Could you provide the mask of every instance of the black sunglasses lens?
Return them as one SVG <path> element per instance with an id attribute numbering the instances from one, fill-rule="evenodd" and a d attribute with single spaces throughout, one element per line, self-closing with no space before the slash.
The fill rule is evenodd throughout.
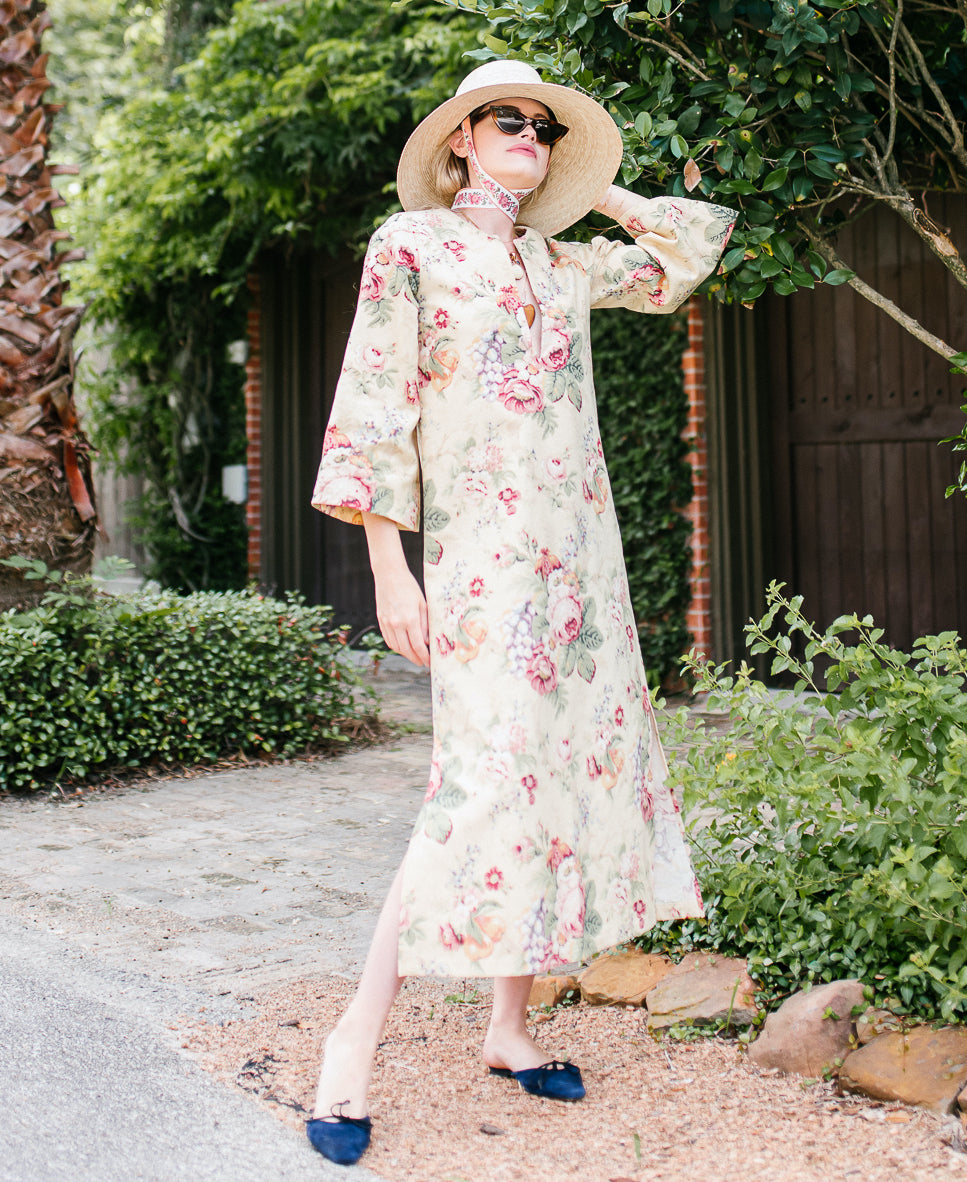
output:
<path id="1" fill-rule="evenodd" d="M 529 122 L 533 125 L 538 142 L 548 147 L 561 139 L 568 131 L 567 127 L 551 120 L 540 118 L 531 120 L 526 118 L 514 108 L 495 107 L 490 110 L 498 127 L 504 134 L 514 135 L 520 133 Z"/>

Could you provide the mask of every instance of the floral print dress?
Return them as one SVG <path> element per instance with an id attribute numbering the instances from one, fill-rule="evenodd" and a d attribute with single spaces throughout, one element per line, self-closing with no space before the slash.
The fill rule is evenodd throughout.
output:
<path id="1" fill-rule="evenodd" d="M 390 518 L 407 531 L 425 527 L 424 576 L 429 613 L 434 737 L 428 790 L 405 858 L 398 968 L 401 974 L 520 976 L 583 960 L 663 920 L 703 913 L 649 700 L 595 408 L 589 336 L 591 308 L 619 306 L 661 314 L 677 308 L 715 266 L 735 219 L 730 209 L 692 200 L 638 198 L 623 218 L 632 241 L 557 242 L 527 228 L 516 243 L 540 309 L 530 328 L 503 244 L 452 211 L 441 209 L 393 215 L 373 237 L 366 257 L 356 315 L 324 443 L 313 505 L 350 523 L 364 510 Z"/>

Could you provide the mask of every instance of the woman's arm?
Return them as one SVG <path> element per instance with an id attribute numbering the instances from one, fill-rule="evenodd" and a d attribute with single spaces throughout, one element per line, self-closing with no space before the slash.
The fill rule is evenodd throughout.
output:
<path id="1" fill-rule="evenodd" d="M 406 561 L 397 523 L 388 518 L 364 512 L 362 516 L 367 539 L 371 567 L 374 575 L 378 623 L 383 637 L 389 647 L 417 665 L 426 666 L 430 665 L 428 614 L 425 598 Z"/>

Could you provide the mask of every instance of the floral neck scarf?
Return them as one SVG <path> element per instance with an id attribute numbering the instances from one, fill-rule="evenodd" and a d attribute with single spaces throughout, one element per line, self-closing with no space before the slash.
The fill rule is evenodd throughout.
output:
<path id="1" fill-rule="evenodd" d="M 481 188 L 466 188 L 459 191 L 454 198 L 451 208 L 457 210 L 476 207 L 497 208 L 509 218 L 512 223 L 516 223 L 521 199 L 535 190 L 531 189 L 511 191 L 507 189 L 485 171 L 480 164 L 474 146 L 471 131 L 470 117 L 468 116 L 461 125 L 469 161 L 480 180 Z"/>

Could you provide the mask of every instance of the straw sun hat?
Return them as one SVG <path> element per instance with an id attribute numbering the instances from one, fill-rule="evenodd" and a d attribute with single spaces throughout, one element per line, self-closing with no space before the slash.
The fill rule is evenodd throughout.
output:
<path id="1" fill-rule="evenodd" d="M 450 154 L 448 139 L 467 115 L 491 101 L 521 97 L 541 102 L 552 112 L 555 119 L 569 127 L 568 134 L 552 148 L 545 186 L 521 209 L 519 221 L 550 237 L 582 218 L 601 200 L 617 172 L 623 154 L 620 131 L 607 111 L 592 99 L 564 86 L 543 82 L 535 69 L 522 61 L 490 61 L 472 71 L 459 86 L 454 97 L 440 105 L 418 125 L 403 149 L 398 169 L 397 182 L 401 204 L 408 211 L 451 205 L 452 193 L 441 192 L 438 182 L 440 166 Z"/>

